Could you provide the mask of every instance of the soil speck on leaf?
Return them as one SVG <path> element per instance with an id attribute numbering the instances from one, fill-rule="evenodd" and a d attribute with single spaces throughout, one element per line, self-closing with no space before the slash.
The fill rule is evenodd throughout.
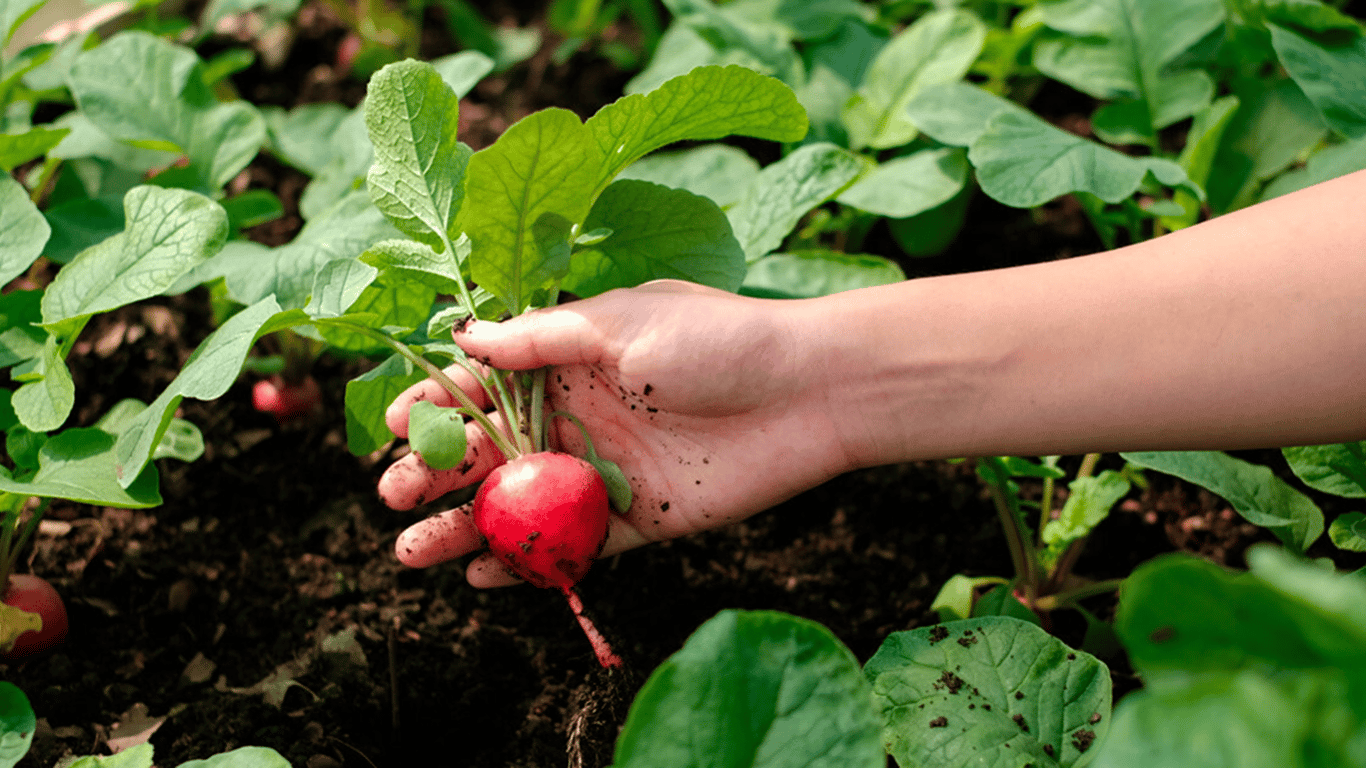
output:
<path id="1" fill-rule="evenodd" d="M 1101 714 L 1097 712 L 1092 715 L 1088 720 L 1089 724 L 1095 725 L 1100 722 L 1102 718 Z"/>
<path id="2" fill-rule="evenodd" d="M 1017 713 L 1011 718 L 1023 732 L 1027 733 L 1030 731 L 1023 715 Z"/>
<path id="3" fill-rule="evenodd" d="M 929 636 L 929 640 L 932 645 L 942 641 L 949 636 L 949 631 L 941 625 L 937 625 L 931 629 Z"/>
<path id="4" fill-rule="evenodd" d="M 1073 737 L 1072 744 L 1078 751 L 1083 753 L 1087 751 L 1094 741 L 1096 737 L 1093 731 L 1087 729 L 1083 729 L 1076 732 Z"/>
<path id="5" fill-rule="evenodd" d="M 1043 752 L 1050 757 L 1055 757 L 1055 748 L 1050 744 L 1044 744 L 1043 747 Z"/>
<path id="6" fill-rule="evenodd" d="M 1176 633 L 1174 628 L 1170 626 L 1165 626 L 1155 629 L 1149 636 L 1150 641 L 1156 644 L 1159 644 L 1171 641 L 1175 636 Z"/>
<path id="7" fill-rule="evenodd" d="M 957 694 L 964 684 L 963 680 L 946 669 L 935 684 L 934 682 L 934 689 L 940 689 L 947 688 L 950 694 Z"/>
<path id="8" fill-rule="evenodd" d="M 939 728 L 946 727 L 948 723 L 946 716 L 941 716 L 930 721 L 929 726 L 931 728 Z"/>
<path id="9" fill-rule="evenodd" d="M 1023 700 L 1025 696 L 1023 692 L 1017 691 L 1014 695 L 1016 700 Z"/>

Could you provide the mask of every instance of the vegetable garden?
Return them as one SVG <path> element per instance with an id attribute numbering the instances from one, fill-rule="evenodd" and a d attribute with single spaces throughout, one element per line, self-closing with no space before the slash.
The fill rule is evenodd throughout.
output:
<path id="1" fill-rule="evenodd" d="M 1033 2 L 558 0 L 542 4 L 267 0 L 109 4 L 39 40 L 25 22 L 51 0 L 0 0 L 0 283 L 0 362 L 11 374 L 0 403 L 6 436 L 0 500 L 0 766 L 613 765 L 909 766 L 1366 766 L 1366 442 L 1247 451 L 969 458 L 883 467 L 846 474 L 742 523 L 595 560 L 609 515 L 633 506 L 631 482 L 585 438 L 578 459 L 548 452 L 552 425 L 573 430 L 576 415 L 546 409 L 547 374 L 487 371 L 451 342 L 452 329 L 666 277 L 783 301 L 916 278 L 1066 258 L 1138 242 L 1366 167 L 1366 28 L 1345 4 L 1310 0 L 1040 0 Z M 401 529 L 470 499 L 491 550 L 538 589 L 473 590 L 455 567 L 405 568 L 393 554 Z M 395 514 L 375 497 L 379 472 L 411 449 L 436 469 L 466 462 L 465 421 L 480 422 L 509 463 L 494 481 Z M 465 366 L 489 402 L 413 408 L 409 441 L 394 440 L 384 410 L 399 392 L 450 365 Z"/>

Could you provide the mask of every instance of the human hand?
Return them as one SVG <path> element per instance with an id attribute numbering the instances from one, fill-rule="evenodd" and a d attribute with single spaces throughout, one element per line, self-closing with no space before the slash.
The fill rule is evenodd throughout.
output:
<path id="1" fill-rule="evenodd" d="M 751 299 L 679 281 L 660 281 L 497 322 L 472 322 L 454 338 L 472 359 L 505 370 L 528 370 L 551 365 L 547 388 L 548 409 L 569 411 L 582 419 L 600 456 L 618 463 L 631 484 L 634 499 L 625 516 L 613 515 L 602 556 L 720 526 L 746 518 L 844 471 L 849 463 L 834 439 L 823 366 L 809 342 L 799 303 Z M 379 494 L 392 509 L 404 510 L 479 481 L 505 460 L 481 428 L 469 423 L 467 461 L 451 470 L 431 470 L 413 453 L 394 463 L 379 481 Z M 426 567 L 467 554 L 481 545 L 468 505 L 438 514 L 406 529 L 395 544 L 399 559 L 413 567 Z M 429 379 L 403 392 L 386 411 L 387 424 L 399 437 L 407 437 L 408 409 L 419 399 L 450 407 L 455 398 Z M 466 578 L 476 587 L 502 586 L 518 581 L 487 553 L 470 562 Z M 566 419 L 556 419 L 551 433 L 562 450 L 583 455 L 582 436 Z M 469 373 L 455 365 L 446 372 L 477 403 L 487 408 L 482 389 Z"/>

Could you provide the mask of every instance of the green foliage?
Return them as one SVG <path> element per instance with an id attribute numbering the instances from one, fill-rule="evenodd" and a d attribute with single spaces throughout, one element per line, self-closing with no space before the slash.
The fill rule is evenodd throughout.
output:
<path id="1" fill-rule="evenodd" d="M 413 450 L 419 454 L 427 465 L 436 470 L 446 470 L 457 466 L 465 458 L 466 438 L 464 419 L 456 408 L 441 408 L 428 401 L 420 401 L 413 405 L 409 414 L 409 442 Z"/>
<path id="2" fill-rule="evenodd" d="M 1108 668 L 1089 654 L 1071 649 L 1034 624 L 1007 617 L 984 617 L 950 622 L 891 634 L 863 669 L 881 706 L 884 723 L 883 740 L 889 754 L 902 766 L 1034 765 L 1039 766 L 1081 766 L 1091 762 L 1091 746 L 1104 738 L 1110 722 L 1111 686 Z"/>
<path id="3" fill-rule="evenodd" d="M 13 768 L 28 751 L 31 744 L 36 726 L 35 714 L 25 694 L 12 683 L 0 681 L 0 768 Z"/>
<path id="4" fill-rule="evenodd" d="M 881 766 L 885 764 L 871 691 L 852 653 L 825 628 L 811 621 L 775 612 L 724 611 L 700 627 L 685 645 L 656 669 L 636 697 L 617 743 L 614 764 L 621 767 L 730 765 L 772 768 Z"/>

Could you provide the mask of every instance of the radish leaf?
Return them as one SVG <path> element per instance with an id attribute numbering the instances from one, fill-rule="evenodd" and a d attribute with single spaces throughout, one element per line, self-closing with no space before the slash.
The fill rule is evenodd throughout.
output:
<path id="1" fill-rule="evenodd" d="M 635 699 L 616 746 L 614 765 L 623 768 L 718 765 L 761 766 L 768 768 L 879 768 L 887 763 L 879 741 L 879 723 L 867 681 L 861 676 L 856 658 L 828 629 L 814 622 L 778 612 L 726 610 L 702 625 L 682 647 L 653 672 Z"/>
<path id="2" fill-rule="evenodd" d="M 24 187 L 7 173 L 0 175 L 0 284 L 5 284 L 24 272 L 42 253 L 51 233 L 51 226 L 30 200 Z"/>
<path id="3" fill-rule="evenodd" d="M 966 155 L 961 149 L 941 148 L 920 151 L 882 163 L 860 178 L 837 198 L 840 203 L 882 216 L 904 218 L 935 208 L 952 198 L 965 186 L 969 170 Z"/>
<path id="4" fill-rule="evenodd" d="M 442 408 L 428 401 L 420 401 L 412 405 L 409 414 L 409 443 L 427 465 L 436 470 L 447 470 L 455 467 L 463 461 L 466 453 L 466 435 L 463 417 L 456 408 Z"/>
<path id="5" fill-rule="evenodd" d="M 1273 45 L 1282 64 L 1303 92 L 1319 111 L 1326 123 L 1340 134 L 1355 139 L 1366 138 L 1366 35 L 1358 25 L 1354 34 L 1347 34 L 1345 41 L 1341 30 L 1335 30 L 1332 36 L 1322 36 L 1281 24 L 1267 23 Z"/>
<path id="6" fill-rule="evenodd" d="M 1094 741 L 1103 738 L 1109 724 L 1111 681 L 1106 665 L 1086 653 L 1073 650 L 1034 624 L 1010 617 L 992 616 L 950 622 L 891 634 L 863 668 L 884 715 L 883 742 L 900 765 L 1034 765 L 1040 768 L 1079 766 L 1091 760 L 1085 753 Z"/>
<path id="7" fill-rule="evenodd" d="M 617 175 L 617 180 L 640 180 L 687 191 L 709 198 L 724 210 L 736 204 L 760 171 L 759 164 L 744 151 L 728 145 L 713 143 L 687 150 L 652 154 L 630 165 Z"/>
<path id="8" fill-rule="evenodd" d="M 776 253 L 768 255 L 751 264 L 745 276 L 741 292 L 747 295 L 770 298 L 812 298 L 848 290 L 898 282 L 906 279 L 905 273 L 895 262 L 882 257 L 862 254 L 848 254 L 831 251 L 801 251 L 792 253 Z"/>
<path id="9" fill-rule="evenodd" d="M 0 490 L 18 495 L 65 499 L 89 504 L 130 508 L 145 508 L 162 504 L 156 466 L 147 466 L 127 483 L 116 482 L 115 459 L 116 436 L 101 429 L 86 427 L 65 430 L 49 438 L 38 452 L 38 470 L 31 478 L 15 481 L 6 470 L 0 477 Z"/>
<path id="10" fill-rule="evenodd" d="M 807 212 L 838 194 L 852 183 L 867 167 L 867 162 L 858 155 L 828 143 L 817 143 L 804 146 L 761 171 L 741 201 L 727 212 L 736 238 L 744 250 L 747 261 L 752 262 L 781 247 L 783 240 Z"/>
<path id="11" fill-rule="evenodd" d="M 13 768 L 28 751 L 36 729 L 36 716 L 25 694 L 15 684 L 5 681 L 0 681 L 0 768 Z M 0 644 L 5 643 L 5 638 L 0 638 Z M 9 622 L 0 621 L 1 625 Z"/>
<path id="12" fill-rule="evenodd" d="M 1340 444 L 1283 448 L 1282 452 L 1294 473 L 1309 486 L 1320 491 L 1350 498 L 1366 498 L 1366 441 Z"/>
<path id="13" fill-rule="evenodd" d="M 616 288 L 634 286 L 653 279 L 672 278 L 687 280 L 733 292 L 739 287 L 745 271 L 745 258 L 725 214 L 710 200 L 691 193 L 641 181 L 619 180 L 605 189 L 584 223 L 585 230 L 608 229 L 612 233 L 598 243 L 575 251 L 564 288 L 584 298 Z"/>
<path id="14" fill-rule="evenodd" d="M 365 455 L 377 450 L 395 438 L 385 422 L 385 409 L 406 388 L 426 378 L 426 373 L 400 355 L 395 354 L 373 369 L 347 383 L 345 393 L 346 432 L 349 450 L 356 455 Z"/>

